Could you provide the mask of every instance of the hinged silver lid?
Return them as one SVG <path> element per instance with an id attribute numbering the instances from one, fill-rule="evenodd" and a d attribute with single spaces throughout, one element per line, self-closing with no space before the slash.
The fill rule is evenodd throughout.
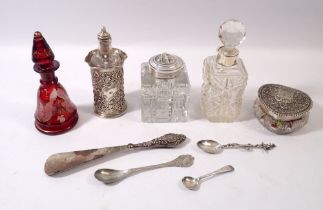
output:
<path id="1" fill-rule="evenodd" d="M 150 58 L 148 64 L 149 64 L 149 68 L 154 72 L 156 77 L 159 78 L 175 78 L 178 73 L 178 72 L 182 70 L 184 66 L 184 62 L 183 61 L 180 57 L 166 53 L 162 53 L 154 56 Z"/>
<path id="2" fill-rule="evenodd" d="M 312 106 L 312 101 L 310 97 L 305 93 L 299 90 L 291 88 L 286 86 L 275 84 L 267 84 L 260 87 L 258 91 L 258 95 L 261 108 L 268 114 L 274 118 L 278 120 L 287 121 L 295 120 L 301 118 L 308 113 Z"/>

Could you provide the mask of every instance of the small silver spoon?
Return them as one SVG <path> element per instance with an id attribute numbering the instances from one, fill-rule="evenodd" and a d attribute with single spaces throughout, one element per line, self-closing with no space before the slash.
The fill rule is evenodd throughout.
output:
<path id="1" fill-rule="evenodd" d="M 215 171 L 199 177 L 198 178 L 194 178 L 189 176 L 182 178 L 182 182 L 186 188 L 190 189 L 191 190 L 198 190 L 200 186 L 201 182 L 202 182 L 211 178 L 222 173 L 225 173 L 230 172 L 234 170 L 233 166 L 229 165 L 227 165 Z"/>
<path id="2" fill-rule="evenodd" d="M 105 183 L 106 184 L 110 184 L 122 181 L 124 179 L 132 175 L 140 173 L 145 171 L 166 167 L 188 167 L 192 166 L 194 161 L 194 157 L 190 155 L 180 155 L 175 159 L 171 161 L 165 163 L 154 165 L 136 168 L 129 169 L 125 170 L 103 169 L 100 169 L 96 171 L 94 175 L 96 179 Z"/>
<path id="3" fill-rule="evenodd" d="M 217 141 L 211 140 L 201 140 L 197 142 L 197 146 L 205 152 L 208 153 L 215 154 L 220 153 L 225 149 L 239 149 L 252 150 L 253 148 L 262 149 L 266 151 L 268 151 L 276 147 L 276 145 L 271 143 L 267 144 L 263 143 L 254 145 L 250 144 L 245 144 L 231 143 L 224 145 L 220 145 Z"/>

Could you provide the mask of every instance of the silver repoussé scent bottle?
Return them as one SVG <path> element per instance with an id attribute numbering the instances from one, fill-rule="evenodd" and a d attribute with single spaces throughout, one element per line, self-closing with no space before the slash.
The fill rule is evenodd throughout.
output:
<path id="1" fill-rule="evenodd" d="M 90 51 L 84 60 L 90 65 L 92 79 L 94 98 L 94 112 L 98 115 L 102 117 L 117 117 L 125 113 L 127 106 L 125 98 L 124 89 L 124 77 L 123 64 L 127 56 L 122 50 L 111 47 L 111 37 L 104 26 L 98 35 L 99 47 L 100 48 Z"/>
<path id="2" fill-rule="evenodd" d="M 245 26 L 240 22 L 236 20 L 229 20 L 220 25 L 219 37 L 224 46 L 220 47 L 218 50 L 218 56 L 209 56 L 204 60 L 203 71 L 203 82 L 201 94 L 201 109 L 204 116 L 211 122 L 230 122 L 234 121 L 239 117 L 242 101 L 242 96 L 246 86 L 248 76 L 242 60 L 238 57 L 239 51 L 236 47 L 244 40 L 246 33 Z"/>
<path id="3" fill-rule="evenodd" d="M 151 123 L 172 122 L 185 122 L 188 118 L 188 104 L 190 88 L 190 83 L 184 62 L 180 57 L 166 53 L 162 53 L 150 58 L 148 62 L 142 63 L 141 68 L 141 111 L 142 121 Z"/>

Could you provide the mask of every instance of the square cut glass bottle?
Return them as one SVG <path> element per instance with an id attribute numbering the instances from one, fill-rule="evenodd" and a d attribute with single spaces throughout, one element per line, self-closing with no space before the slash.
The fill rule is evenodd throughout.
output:
<path id="1" fill-rule="evenodd" d="M 203 77 L 204 82 L 202 86 L 201 105 L 202 112 L 207 119 L 212 122 L 233 122 L 239 117 L 242 103 L 242 99 L 243 93 L 247 84 L 248 75 L 243 63 L 242 59 L 238 58 L 235 60 L 235 64 L 231 66 L 225 66 L 219 63 L 219 56 L 209 56 L 204 60 Z"/>
<path id="2" fill-rule="evenodd" d="M 153 123 L 174 122 L 185 122 L 188 118 L 188 107 L 190 88 L 190 84 L 187 72 L 183 60 L 177 56 L 164 53 L 155 56 L 150 59 L 149 62 L 142 63 L 141 68 L 141 116 L 143 122 Z"/>
<path id="3" fill-rule="evenodd" d="M 203 71 L 203 83 L 201 93 L 201 110 L 204 116 L 211 122 L 233 122 L 239 117 L 241 108 L 243 93 L 247 84 L 248 75 L 242 60 L 239 56 L 239 51 L 236 47 L 245 39 L 246 31 L 244 24 L 237 20 L 226 20 L 220 27 L 219 32 L 219 37 L 223 45 L 218 50 L 218 55 L 209 56 L 204 60 Z"/>

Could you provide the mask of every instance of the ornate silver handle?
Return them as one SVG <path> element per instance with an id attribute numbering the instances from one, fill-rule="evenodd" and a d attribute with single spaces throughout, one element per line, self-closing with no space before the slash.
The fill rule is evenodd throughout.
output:
<path id="1" fill-rule="evenodd" d="M 275 147 L 276 147 L 276 145 L 271 143 L 267 144 L 266 144 L 262 142 L 261 144 L 257 144 L 253 145 L 249 143 L 250 144 L 245 144 L 231 143 L 224 145 L 219 146 L 219 148 L 224 149 L 239 149 L 252 150 L 254 148 L 262 149 L 266 151 L 268 151 Z"/>
<path id="2" fill-rule="evenodd" d="M 140 143 L 136 144 L 129 144 L 126 146 L 130 149 L 138 149 L 143 148 L 141 149 L 150 148 L 171 148 L 175 147 L 185 141 L 186 137 L 186 136 L 182 134 L 178 134 L 170 133 L 154 139 L 150 141 Z"/>

